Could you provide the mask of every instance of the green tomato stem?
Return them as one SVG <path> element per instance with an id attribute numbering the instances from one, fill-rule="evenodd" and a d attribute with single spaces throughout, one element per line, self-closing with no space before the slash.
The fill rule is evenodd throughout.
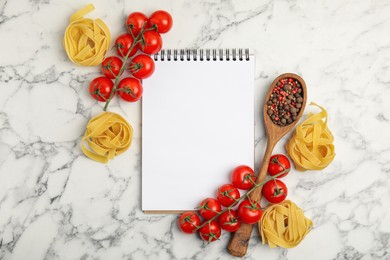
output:
<path id="1" fill-rule="evenodd" d="M 126 63 L 130 55 L 130 54 L 134 48 L 138 43 L 142 43 L 143 45 L 143 33 L 147 31 L 153 30 L 153 28 L 150 28 L 144 29 L 144 25 L 141 29 L 140 33 L 134 38 L 134 36 L 131 32 L 131 36 L 132 35 L 134 40 L 132 44 L 129 49 L 128 53 L 123 57 L 123 63 L 119 72 L 114 81 L 114 85 L 109 97 L 107 100 L 103 109 L 103 111 L 107 111 L 108 106 L 117 90 L 118 85 L 122 74 L 126 67 Z"/>
<path id="2" fill-rule="evenodd" d="M 138 41 L 139 36 L 136 37 L 136 38 L 130 47 L 130 48 L 127 54 L 125 55 L 123 59 L 123 63 L 120 70 L 118 74 L 115 78 L 114 85 L 109 97 L 104 106 L 103 111 L 106 111 L 108 107 L 108 106 L 117 90 L 117 87 L 119 83 L 119 80 L 126 66 L 127 59 L 128 59 L 130 54 L 137 43 L 138 45 L 139 39 Z"/>

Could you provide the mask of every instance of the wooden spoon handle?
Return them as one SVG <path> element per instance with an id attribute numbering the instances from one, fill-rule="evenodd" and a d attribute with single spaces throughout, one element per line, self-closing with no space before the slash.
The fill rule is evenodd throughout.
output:
<path id="1" fill-rule="evenodd" d="M 240 227 L 232 236 L 230 242 L 228 246 L 228 250 L 231 255 L 241 257 L 246 254 L 250 238 L 252 232 L 253 226 L 252 224 L 248 224 L 242 223 Z M 256 179 L 256 183 L 259 183 L 265 180 L 266 175 L 270 158 L 274 147 L 276 143 L 275 141 L 268 139 L 267 147 L 263 159 L 262 166 Z M 250 195 L 250 199 L 256 201 L 260 201 L 261 197 L 261 186 L 253 191 Z"/>
<path id="2" fill-rule="evenodd" d="M 240 227 L 236 232 L 232 234 L 230 242 L 228 246 L 228 250 L 231 255 L 239 257 L 243 257 L 246 254 L 248 246 L 251 233 L 252 233 L 253 225 L 247 224 L 242 222 Z"/>
<path id="3" fill-rule="evenodd" d="M 269 162 L 271 155 L 276 143 L 273 139 L 269 138 L 268 141 L 265 153 L 263 158 L 262 165 L 256 179 L 256 184 L 260 183 L 264 181 L 267 174 L 267 173 Z M 259 201 L 261 198 L 261 194 L 262 186 L 254 190 L 250 195 L 250 199 L 255 201 Z"/>

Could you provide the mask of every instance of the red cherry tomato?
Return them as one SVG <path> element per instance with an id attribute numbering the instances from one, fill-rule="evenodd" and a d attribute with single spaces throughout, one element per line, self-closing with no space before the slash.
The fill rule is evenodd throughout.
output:
<path id="1" fill-rule="evenodd" d="M 220 204 L 226 207 L 228 207 L 234 203 L 240 198 L 240 194 L 237 188 L 231 184 L 225 184 L 218 188 L 217 193 L 217 198 Z"/>
<path id="2" fill-rule="evenodd" d="M 162 47 L 162 39 L 160 35 L 160 34 L 155 31 L 145 31 L 143 35 L 143 41 L 139 42 L 137 46 L 141 50 L 145 53 L 150 55 L 153 54 L 154 54 L 160 51 Z"/>
<path id="3" fill-rule="evenodd" d="M 246 190 L 250 189 L 254 186 L 255 178 L 255 177 L 253 169 L 248 166 L 242 165 L 237 167 L 233 170 L 231 178 L 233 185 L 239 189 Z"/>
<path id="4" fill-rule="evenodd" d="M 152 75 L 154 71 L 155 67 L 155 65 L 153 59 L 149 56 L 144 54 L 140 54 L 133 58 L 130 64 L 130 71 L 134 77 L 135 77 L 139 79 L 144 79 Z"/>
<path id="5" fill-rule="evenodd" d="M 274 203 L 279 203 L 283 201 L 287 197 L 288 191 L 287 187 L 282 181 L 275 179 L 269 181 L 263 185 L 262 189 L 262 193 L 263 195 L 269 202 Z"/>
<path id="6" fill-rule="evenodd" d="M 119 96 L 124 100 L 129 102 L 133 102 L 138 101 L 141 97 L 143 92 L 143 88 L 139 80 L 134 78 L 133 78 L 128 77 L 123 79 L 119 82 L 117 91 Z"/>
<path id="7" fill-rule="evenodd" d="M 118 55 L 122 57 L 124 57 L 130 52 L 129 57 L 133 56 L 137 51 L 137 46 L 133 46 L 132 50 L 130 51 L 130 49 L 134 41 L 133 37 L 129 34 L 127 33 L 125 33 L 121 35 L 116 39 L 114 47 L 115 47 Z"/>
<path id="8" fill-rule="evenodd" d="M 90 85 L 89 86 L 89 92 L 92 97 L 97 100 L 100 101 L 104 102 L 108 100 L 111 92 L 113 88 L 114 84 L 111 79 L 110 79 L 106 77 L 98 77 L 91 81 Z"/>
<path id="9" fill-rule="evenodd" d="M 212 198 L 206 198 L 200 203 L 199 210 L 200 215 L 207 220 L 210 219 L 216 215 L 221 211 L 221 206 L 219 202 L 216 199 Z"/>
<path id="10" fill-rule="evenodd" d="M 194 233 L 197 231 L 197 227 L 200 226 L 201 221 L 200 220 L 199 216 L 194 212 L 193 211 L 189 211 L 182 214 L 178 220 L 178 225 L 181 231 L 188 234 Z"/>
<path id="11" fill-rule="evenodd" d="M 172 16 L 167 12 L 163 10 L 160 10 L 156 11 L 149 17 L 148 24 L 149 27 L 155 27 L 158 33 L 164 33 L 168 32 L 171 28 L 173 24 Z"/>
<path id="12" fill-rule="evenodd" d="M 106 58 L 105 58 L 101 65 L 102 67 L 102 73 L 108 78 L 113 79 L 118 76 L 123 63 L 121 59 L 115 56 L 111 56 Z"/>
<path id="13" fill-rule="evenodd" d="M 212 242 L 218 239 L 221 235 L 221 229 L 217 222 L 215 221 L 211 221 L 211 222 L 206 224 L 201 228 L 199 229 L 199 233 L 201 237 L 204 241 L 211 242 Z"/>
<path id="14" fill-rule="evenodd" d="M 237 211 L 238 211 L 239 219 L 243 222 L 249 224 L 254 224 L 258 222 L 261 218 L 262 214 L 262 210 L 259 203 L 257 202 L 252 201 L 248 200 L 243 200 L 240 204 Z"/>
<path id="15" fill-rule="evenodd" d="M 240 227 L 241 223 L 238 219 L 238 215 L 236 211 L 231 209 L 221 214 L 218 222 L 220 227 L 224 230 L 225 230 L 229 232 L 233 232 L 237 231 Z"/>
<path id="16" fill-rule="evenodd" d="M 290 166 L 291 167 L 289 159 L 285 156 L 281 154 L 277 154 L 272 156 L 271 157 L 269 162 L 268 171 L 269 175 L 273 176 L 286 170 L 286 173 L 283 174 L 277 177 L 277 178 L 281 178 L 287 175 L 290 170 Z"/>
<path id="17" fill-rule="evenodd" d="M 144 25 L 145 26 L 146 26 L 148 19 L 146 15 L 140 12 L 134 12 L 130 14 L 129 14 L 126 21 L 127 29 L 132 32 L 134 37 L 136 37 L 139 33 Z"/>

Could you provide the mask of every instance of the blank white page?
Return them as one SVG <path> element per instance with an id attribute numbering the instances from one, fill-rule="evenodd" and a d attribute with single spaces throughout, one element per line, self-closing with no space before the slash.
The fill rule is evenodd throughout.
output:
<path id="1" fill-rule="evenodd" d="M 198 206 L 201 200 L 207 197 L 214 197 L 219 186 L 230 182 L 231 171 L 237 166 L 243 164 L 253 167 L 254 163 L 254 58 L 250 55 L 250 60 L 210 61 L 187 61 L 159 60 L 155 62 L 155 73 L 143 83 L 144 91 L 142 102 L 142 211 L 174 211 L 191 210 Z"/>

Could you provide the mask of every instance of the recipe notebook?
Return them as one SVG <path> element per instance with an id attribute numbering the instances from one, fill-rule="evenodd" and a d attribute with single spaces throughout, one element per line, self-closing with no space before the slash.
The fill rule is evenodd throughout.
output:
<path id="1" fill-rule="evenodd" d="M 216 197 L 216 191 L 219 186 L 230 182 L 231 171 L 237 166 L 243 164 L 254 167 L 254 58 L 247 49 L 230 50 L 163 50 L 154 56 L 155 64 L 154 74 L 143 82 L 144 90 L 142 101 L 142 210 L 148 213 L 165 213 L 192 210 L 206 197 Z"/>

